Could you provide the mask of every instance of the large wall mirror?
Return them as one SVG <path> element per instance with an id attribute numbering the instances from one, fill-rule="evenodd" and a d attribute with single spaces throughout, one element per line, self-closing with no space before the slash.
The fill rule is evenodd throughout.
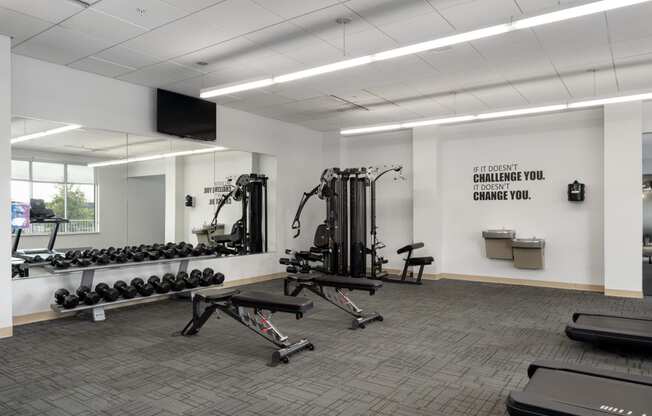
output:
<path id="1" fill-rule="evenodd" d="M 58 254 L 77 251 L 173 244 L 206 245 L 217 256 L 231 256 L 269 252 L 276 249 L 275 209 L 276 203 L 276 158 L 268 155 L 221 148 L 213 143 L 176 138 L 160 135 L 144 136 L 122 132 L 93 129 L 62 123 L 14 116 L 12 120 L 12 159 L 11 172 L 12 230 L 14 237 L 14 264 L 24 264 L 19 273 L 13 273 L 15 278 L 33 277 L 48 274 L 46 266 Z"/>

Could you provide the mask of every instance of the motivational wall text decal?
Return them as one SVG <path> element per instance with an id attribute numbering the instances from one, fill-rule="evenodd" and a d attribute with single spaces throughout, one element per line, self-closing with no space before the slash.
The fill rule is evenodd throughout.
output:
<path id="1" fill-rule="evenodd" d="M 501 163 L 476 166 L 473 169 L 473 201 L 520 200 L 528 200 L 532 199 L 532 195 L 527 187 L 527 183 L 538 181 L 545 181 L 545 176 L 543 170 L 525 170 L 520 168 L 518 163 Z"/>

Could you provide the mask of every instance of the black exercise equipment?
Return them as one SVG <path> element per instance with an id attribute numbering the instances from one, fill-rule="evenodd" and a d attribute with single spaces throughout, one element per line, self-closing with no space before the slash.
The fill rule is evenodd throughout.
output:
<path id="1" fill-rule="evenodd" d="M 181 271 L 177 274 L 176 279 L 184 282 L 186 287 L 190 289 L 195 288 L 200 284 L 198 276 L 195 276 L 191 277 L 188 273 L 184 271 Z"/>
<path id="2" fill-rule="evenodd" d="M 98 283 L 95 288 L 95 292 L 99 295 L 107 302 L 112 302 L 116 300 L 120 297 L 120 293 L 117 289 L 109 287 L 106 283 Z"/>
<path id="3" fill-rule="evenodd" d="M 598 345 L 632 348 L 649 349 L 652 345 L 652 320 L 647 319 L 605 315 L 597 314 L 573 313 L 572 322 L 567 325 L 566 330 L 567 337 L 577 341 L 592 343 Z"/>
<path id="4" fill-rule="evenodd" d="M 223 247 L 222 253 L 245 254 L 268 252 L 267 229 L 267 176 L 260 174 L 241 174 L 232 186 L 232 190 L 227 194 L 223 196 L 215 211 L 210 227 L 216 227 L 219 214 L 224 205 L 231 199 L 241 202 L 242 213 L 241 218 L 234 223 L 230 234 L 212 236 L 212 242 Z"/>
<path id="5" fill-rule="evenodd" d="M 76 294 L 72 294 L 66 289 L 58 289 L 54 295 L 56 304 L 63 306 L 64 309 L 72 309 L 76 307 L 79 303 L 79 298 Z"/>
<path id="6" fill-rule="evenodd" d="M 414 250 L 419 249 L 424 247 L 424 243 L 419 242 L 417 243 L 409 244 L 397 250 L 397 254 L 402 254 L 407 253 L 407 256 L 404 260 L 404 265 L 402 273 L 400 277 L 395 277 L 385 276 L 382 280 L 389 282 L 411 284 L 421 284 L 424 267 L 433 263 L 434 262 L 434 258 L 430 256 L 424 257 L 413 257 L 412 255 Z M 419 266 L 419 271 L 415 280 L 412 272 L 409 273 L 413 276 L 408 276 L 408 269 L 415 266 Z"/>
<path id="7" fill-rule="evenodd" d="M 275 345 L 279 348 L 272 354 L 272 366 L 280 362 L 288 363 L 290 355 L 306 350 L 313 350 L 315 346 L 306 339 L 293 343 L 275 327 L 271 320 L 272 313 L 277 312 L 292 313 L 299 319 L 314 306 L 312 301 L 305 298 L 269 294 L 258 292 L 242 292 L 235 290 L 216 295 L 207 296 L 197 293 L 193 298 L 193 317 L 180 333 L 185 336 L 196 335 L 202 327 L 217 310 L 221 311 Z"/>
<path id="8" fill-rule="evenodd" d="M 376 184 L 381 177 L 390 172 L 394 172 L 400 177 L 402 170 L 401 166 L 353 168 L 349 169 L 331 168 L 324 170 L 320 178 L 320 183 L 311 190 L 303 194 L 293 221 L 291 228 L 296 231 L 294 238 L 299 237 L 301 230 L 300 216 L 308 200 L 314 196 L 326 201 L 326 219 L 316 230 L 312 246 L 308 251 L 300 252 L 306 261 L 322 263 L 314 268 L 324 273 L 361 278 L 368 276 L 374 279 L 380 279 L 385 275 L 381 266 L 388 262 L 379 255 L 379 250 L 386 246 L 377 239 L 376 208 Z M 371 246 L 367 241 L 367 216 L 371 219 Z M 367 271 L 367 254 L 371 257 L 371 270 Z M 371 192 L 368 205 L 367 192 L 368 186 Z"/>
<path id="9" fill-rule="evenodd" d="M 365 328 L 367 324 L 376 321 L 383 321 L 383 317 L 379 313 L 364 314 L 362 309 L 357 306 L 344 292 L 344 290 L 355 291 L 353 290 L 365 291 L 372 295 L 383 286 L 382 281 L 363 278 L 357 279 L 352 279 L 348 277 L 313 273 L 309 274 L 290 275 L 285 278 L 284 285 L 284 295 L 297 296 L 305 289 L 309 290 L 329 302 L 353 316 L 352 329 Z"/>
<path id="10" fill-rule="evenodd" d="M 133 299 L 138 295 L 138 291 L 136 289 L 133 285 L 128 285 L 125 281 L 119 280 L 115 282 L 113 287 L 118 291 L 123 298 L 128 299 Z"/>
<path id="11" fill-rule="evenodd" d="M 130 283 L 137 291 L 139 295 L 146 297 L 151 295 L 155 292 L 155 288 L 149 283 L 145 283 L 142 278 L 133 278 Z"/>
<path id="12" fill-rule="evenodd" d="M 93 305 L 98 303 L 102 298 L 95 292 L 91 291 L 90 287 L 82 285 L 76 290 L 76 294 L 81 302 L 87 305 Z"/>
<path id="13" fill-rule="evenodd" d="M 155 289 L 156 293 L 157 293 L 161 294 L 170 292 L 170 291 L 172 287 L 170 283 L 166 280 L 163 281 L 157 276 L 154 275 L 149 277 L 147 282 Z"/>
<path id="14" fill-rule="evenodd" d="M 93 256 L 92 260 L 95 264 L 100 265 L 106 265 L 110 263 L 110 259 L 109 255 L 100 251 L 94 256 Z"/>
<path id="15" fill-rule="evenodd" d="M 176 291 L 180 291 L 185 289 L 186 287 L 185 281 L 177 279 L 175 275 L 171 273 L 167 273 L 162 276 L 162 281 L 168 281 L 171 287 L 171 290 Z"/>
<path id="16" fill-rule="evenodd" d="M 12 247 L 12 256 L 20 258 L 25 260 L 33 256 L 38 254 L 42 255 L 55 254 L 54 248 L 61 224 L 69 223 L 68 219 L 57 217 L 51 208 L 47 208 L 43 199 L 30 199 L 30 224 L 54 224 L 51 229 L 47 248 L 37 249 L 29 249 L 19 250 L 20 241 L 23 229 L 19 228 L 15 229 L 15 235 Z M 14 231 L 12 226 L 12 232 Z"/>
<path id="17" fill-rule="evenodd" d="M 523 391 L 511 393 L 507 400 L 507 408 L 510 416 L 603 416 L 607 415 L 636 416 L 644 416 L 652 413 L 652 378 L 584 367 L 576 365 L 550 361 L 542 361 L 531 364 L 528 369 L 529 381 Z"/>

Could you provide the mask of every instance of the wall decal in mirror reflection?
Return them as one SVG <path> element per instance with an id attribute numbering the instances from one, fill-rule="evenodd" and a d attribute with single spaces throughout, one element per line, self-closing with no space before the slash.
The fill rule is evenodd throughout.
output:
<path id="1" fill-rule="evenodd" d="M 45 207 L 67 221 L 60 224 L 51 255 L 115 248 L 161 245 L 167 243 L 207 244 L 219 251 L 217 255 L 239 255 L 274 251 L 276 246 L 275 210 L 276 204 L 276 157 L 268 155 L 227 149 L 208 143 L 169 137 L 153 133 L 149 136 L 83 127 L 12 144 L 11 197 L 15 203 L 29 205 L 31 199 L 42 199 Z M 48 249 L 55 224 L 33 223 L 21 231 L 20 243 L 14 254 L 14 262 L 27 268 L 27 273 L 21 270 L 20 277 L 37 277 L 49 274 L 42 266 L 25 265 L 25 251 Z M 48 131 L 66 124 L 14 116 L 12 120 L 12 137 L 20 137 L 41 131 Z M 185 207 L 186 194 L 193 198 L 192 207 Z M 210 227 L 212 237 L 195 231 Z M 231 192 L 224 204 L 219 204 Z"/>

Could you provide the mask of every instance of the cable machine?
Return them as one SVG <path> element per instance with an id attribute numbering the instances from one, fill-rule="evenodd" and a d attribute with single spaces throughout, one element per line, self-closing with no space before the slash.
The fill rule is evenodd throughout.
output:
<path id="1" fill-rule="evenodd" d="M 388 262 L 379 255 L 378 251 L 386 246 L 377 238 L 376 207 L 376 183 L 386 173 L 395 172 L 395 179 L 402 178 L 402 166 L 391 166 L 354 168 L 347 169 L 333 168 L 327 169 L 322 173 L 319 184 L 310 191 L 303 194 L 292 225 L 296 239 L 301 233 L 300 217 L 307 201 L 315 195 L 326 202 L 326 219 L 316 230 L 313 245 L 309 251 L 294 253 L 295 257 L 301 259 L 307 268 L 307 262 L 317 262 L 321 264 L 313 268 L 324 273 L 355 277 L 369 277 L 379 279 L 385 276 L 381 266 Z M 367 222 L 370 218 L 371 244 L 367 241 Z M 367 270 L 367 255 L 371 255 L 370 270 Z M 370 198 L 367 198 L 367 188 L 370 188 Z"/>
<path id="2" fill-rule="evenodd" d="M 212 242 L 220 247 L 225 254 L 248 254 L 268 252 L 267 229 L 268 225 L 267 210 L 267 184 L 268 178 L 262 174 L 241 174 L 237 179 L 233 188 L 220 202 L 216 210 L 210 226 L 216 227 L 219 214 L 223 207 L 230 198 L 236 201 L 241 201 L 242 216 L 233 226 L 230 234 L 216 235 L 211 236 Z"/>

